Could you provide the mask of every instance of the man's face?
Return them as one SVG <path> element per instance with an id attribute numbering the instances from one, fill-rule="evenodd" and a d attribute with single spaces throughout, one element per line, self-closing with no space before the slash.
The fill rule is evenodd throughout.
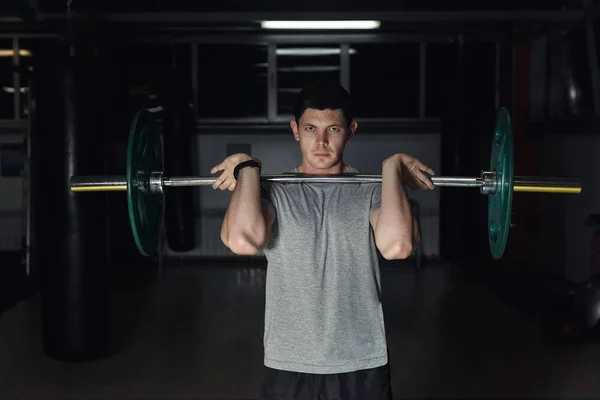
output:
<path id="1" fill-rule="evenodd" d="M 318 174 L 333 173 L 341 173 L 342 157 L 346 142 L 353 136 L 358 124 L 354 121 L 348 126 L 341 109 L 331 110 L 306 109 L 298 124 L 293 119 L 290 123 L 295 139 L 299 142 L 303 157 L 301 167 L 301 172 Z"/>

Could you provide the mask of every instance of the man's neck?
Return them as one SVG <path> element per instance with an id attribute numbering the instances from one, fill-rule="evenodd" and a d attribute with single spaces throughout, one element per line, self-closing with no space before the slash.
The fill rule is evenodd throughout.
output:
<path id="1" fill-rule="evenodd" d="M 327 169 L 315 169 L 303 162 L 297 168 L 298 172 L 303 174 L 328 175 L 335 175 L 345 173 L 348 171 L 348 166 L 342 162 Z"/>

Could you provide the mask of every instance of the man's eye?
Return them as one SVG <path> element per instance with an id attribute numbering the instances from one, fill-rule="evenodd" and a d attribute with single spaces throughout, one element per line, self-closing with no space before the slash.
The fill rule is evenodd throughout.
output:
<path id="1" fill-rule="evenodd" d="M 308 126 L 304 129 L 311 131 L 314 130 L 314 127 L 310 126 Z"/>

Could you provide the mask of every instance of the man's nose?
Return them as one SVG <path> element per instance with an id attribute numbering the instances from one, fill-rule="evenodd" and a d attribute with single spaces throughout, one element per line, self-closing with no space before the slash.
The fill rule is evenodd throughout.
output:
<path id="1" fill-rule="evenodd" d="M 317 135 L 317 143 L 318 143 L 322 145 L 327 145 L 328 143 L 328 135 L 326 131 L 319 131 Z"/>

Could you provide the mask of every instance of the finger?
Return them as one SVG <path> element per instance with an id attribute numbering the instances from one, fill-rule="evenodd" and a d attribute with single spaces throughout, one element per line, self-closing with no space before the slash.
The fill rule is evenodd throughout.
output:
<path id="1" fill-rule="evenodd" d="M 415 184 L 413 189 L 428 190 L 429 188 L 426 183 L 420 180 L 417 180 Z"/>
<path id="2" fill-rule="evenodd" d="M 236 181 L 234 181 L 229 185 L 228 190 L 233 192 L 235 189 L 236 185 Z"/>
<path id="3" fill-rule="evenodd" d="M 423 181 L 424 185 L 426 189 L 433 190 L 435 189 L 435 185 L 433 183 L 429 178 L 425 178 Z"/>
<path id="4" fill-rule="evenodd" d="M 426 165 L 421 163 L 419 167 L 419 170 L 428 174 L 432 176 L 435 175 L 435 171 L 433 169 Z"/>
<path id="5" fill-rule="evenodd" d="M 225 174 L 221 174 L 215 181 L 212 186 L 213 189 L 215 190 L 219 189 L 219 188 L 222 184 L 225 179 Z"/>
<path id="6" fill-rule="evenodd" d="M 421 185 L 423 189 L 427 188 L 431 190 L 435 189 L 435 185 L 433 183 L 424 173 L 420 172 L 417 174 L 418 178 L 423 185 Z"/>
<path id="7" fill-rule="evenodd" d="M 227 174 L 227 176 L 223 181 L 220 187 L 221 190 L 226 191 L 224 190 L 229 190 L 229 188 L 231 185 L 236 183 L 236 180 L 231 175 Z"/>
<path id="8" fill-rule="evenodd" d="M 227 177 L 223 182 L 220 187 L 221 190 L 224 191 L 229 189 L 229 186 L 233 183 L 231 182 L 235 182 L 235 180 L 233 178 Z"/>
<path id="9" fill-rule="evenodd" d="M 431 168 L 424 164 L 420 163 L 419 165 L 418 172 L 417 174 L 420 180 L 425 183 L 426 187 L 432 190 L 436 187 L 435 186 L 431 181 L 430 177 L 435 175 L 435 171 Z"/>
<path id="10" fill-rule="evenodd" d="M 212 173 L 210 174 L 214 174 L 225 169 L 225 168 L 223 164 L 224 163 L 220 163 L 212 168 L 210 172 Z"/>

